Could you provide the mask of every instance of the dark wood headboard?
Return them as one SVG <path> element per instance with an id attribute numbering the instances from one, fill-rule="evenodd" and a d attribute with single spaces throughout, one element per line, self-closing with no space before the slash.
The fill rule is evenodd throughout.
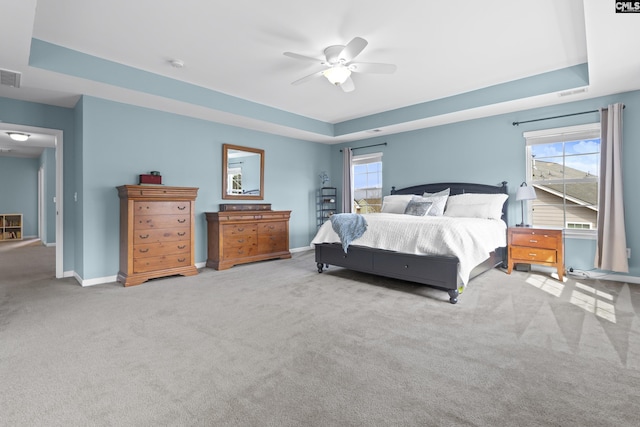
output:
<path id="1" fill-rule="evenodd" d="M 508 194 L 507 182 L 503 181 L 500 185 L 492 185 L 473 183 L 434 183 L 417 185 L 400 189 L 396 189 L 394 185 L 391 190 L 391 195 L 412 194 L 421 195 L 426 192 L 430 193 L 434 193 L 450 188 L 450 195 L 455 195 L 467 193 L 496 194 Z M 508 226 L 508 219 L 507 215 L 509 203 L 505 202 L 502 211 L 502 218 Z"/>

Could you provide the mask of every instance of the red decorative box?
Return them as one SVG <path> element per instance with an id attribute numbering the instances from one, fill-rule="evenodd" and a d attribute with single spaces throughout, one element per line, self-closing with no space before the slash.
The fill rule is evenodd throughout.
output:
<path id="1" fill-rule="evenodd" d="M 142 184 L 162 184 L 162 177 L 159 175 L 144 174 L 140 174 L 139 177 L 139 183 Z"/>

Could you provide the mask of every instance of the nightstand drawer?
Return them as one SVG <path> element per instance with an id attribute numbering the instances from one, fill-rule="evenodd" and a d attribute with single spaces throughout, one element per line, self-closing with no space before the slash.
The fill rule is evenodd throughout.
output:
<path id="1" fill-rule="evenodd" d="M 513 233 L 512 235 L 511 244 L 515 246 L 522 246 L 540 248 L 553 249 L 555 250 L 558 246 L 558 240 L 556 236 L 551 236 L 547 234 L 540 234 L 526 233 L 528 234 Z"/>
<path id="2" fill-rule="evenodd" d="M 521 261 L 526 262 L 540 262 L 557 263 L 557 251 L 554 249 L 544 249 L 529 247 L 531 248 L 523 247 L 510 247 L 510 254 L 513 261 L 517 262 Z"/>

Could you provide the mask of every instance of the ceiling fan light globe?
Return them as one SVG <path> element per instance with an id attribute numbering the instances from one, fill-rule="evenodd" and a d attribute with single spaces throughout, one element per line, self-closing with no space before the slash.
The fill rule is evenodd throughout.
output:
<path id="1" fill-rule="evenodd" d="M 28 140 L 30 136 L 29 134 L 18 132 L 7 132 L 8 136 L 14 141 L 23 142 Z"/>
<path id="2" fill-rule="evenodd" d="M 338 86 L 345 82 L 350 76 L 352 72 L 348 68 L 341 64 L 339 64 L 325 70 L 323 74 L 329 81 L 331 83 Z"/>

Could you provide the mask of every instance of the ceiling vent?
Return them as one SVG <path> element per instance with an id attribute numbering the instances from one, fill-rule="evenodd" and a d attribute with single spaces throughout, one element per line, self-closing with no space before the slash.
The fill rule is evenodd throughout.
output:
<path id="1" fill-rule="evenodd" d="M 560 92 L 558 92 L 558 96 L 561 97 L 576 95 L 578 94 L 587 92 L 588 88 L 586 87 L 581 87 L 583 88 L 579 88 Z"/>
<path id="2" fill-rule="evenodd" d="M 0 85 L 13 86 L 11 87 L 20 88 L 21 73 L 3 69 L 0 69 Z"/>

